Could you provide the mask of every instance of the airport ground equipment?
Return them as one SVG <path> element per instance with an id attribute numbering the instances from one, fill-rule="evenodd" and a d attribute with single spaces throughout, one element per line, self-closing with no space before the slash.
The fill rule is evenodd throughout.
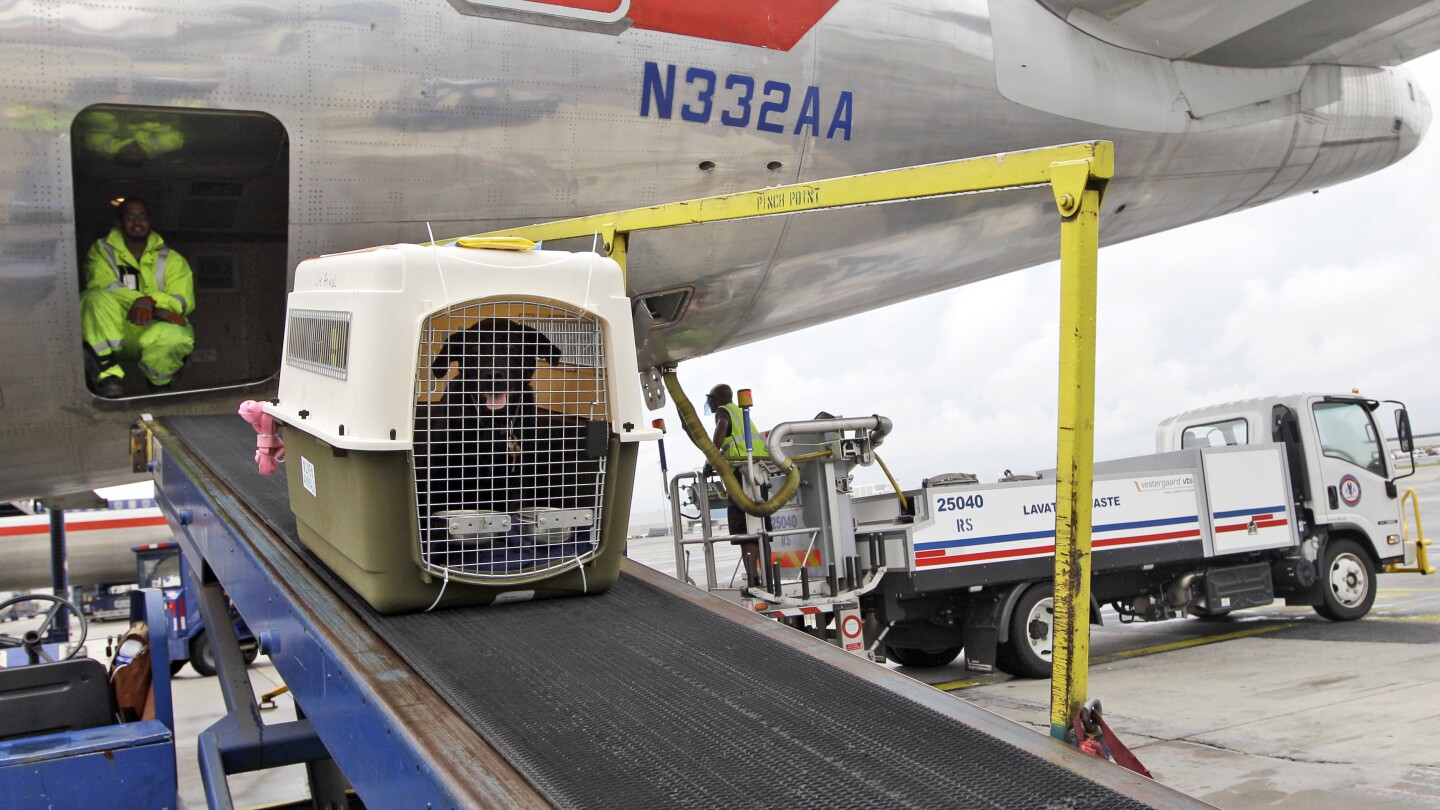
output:
<path id="1" fill-rule="evenodd" d="M 191 569 L 183 563 L 181 545 L 175 541 L 138 546 L 134 548 L 138 581 L 141 587 L 158 589 L 163 593 L 165 629 L 171 673 L 177 673 L 188 661 L 198 675 L 208 677 L 216 674 L 215 657 L 211 634 L 207 631 Z M 232 604 L 228 610 L 245 664 L 251 664 L 258 656 L 258 642 Z"/>
<path id="2" fill-rule="evenodd" d="M 299 540 L 284 475 L 299 473 L 292 457 L 278 476 L 258 476 L 252 456 L 254 432 L 238 417 L 211 416 L 148 422 L 156 436 L 151 457 L 158 496 L 205 594 L 202 608 L 223 617 L 222 585 L 251 626 L 304 715 L 286 723 L 263 723 L 234 638 L 217 645 L 220 680 L 231 714 L 200 740 L 211 806 L 229 807 L 224 774 L 287 763 L 314 762 L 312 789 L 324 800 L 342 802 L 339 770 L 369 807 L 530 807 L 747 806 L 760 802 L 797 807 L 934 806 L 1200 807 L 1205 805 L 985 711 L 629 561 L 611 589 L 601 595 L 392 615 L 377 612 Z"/>
<path id="3" fill-rule="evenodd" d="M 17 635 L 0 633 L 0 650 L 6 654 L 0 666 L 32 665 L 70 659 L 82 653 L 88 633 L 88 621 L 82 610 L 74 603 L 48 593 L 16 594 L 0 603 L 0 619 L 8 620 L 43 616 L 40 626 Z M 78 639 L 73 638 L 69 626 L 71 618 L 78 622 Z M 64 630 L 57 633 L 56 628 L 62 626 Z"/>
<path id="4" fill-rule="evenodd" d="M 1397 471 L 1385 449 L 1376 415 L 1383 403 L 1356 395 L 1302 395 L 1248 400 L 1195 410 L 1167 419 L 1158 427 L 1156 455 L 1096 463 L 1092 494 L 1094 559 L 1090 618 L 1098 623 L 1101 604 L 1112 604 L 1123 622 L 1225 614 L 1283 599 L 1337 621 L 1362 618 L 1374 601 L 1376 572 L 1393 563 L 1417 569 L 1423 543 L 1406 540 Z M 801 492 L 771 518 L 770 528 L 753 519 L 747 537 L 763 544 L 766 571 L 742 572 L 738 582 L 718 582 L 712 544 L 740 539 L 712 533 L 709 491 L 695 472 L 672 477 L 671 495 L 679 577 L 689 578 L 687 546 L 702 546 L 707 589 L 832 640 L 848 649 L 912 666 L 943 666 L 964 651 L 970 669 L 1000 668 L 1026 676 L 1048 675 L 1054 634 L 1050 556 L 1054 549 L 1054 470 L 982 484 L 972 474 L 933 475 L 916 491 L 864 498 L 848 496 L 853 469 L 872 461 L 876 429 L 849 419 L 779 424 L 770 434 L 771 454 L 803 454 Z M 699 537 L 684 541 L 680 511 L 684 502 L 698 504 L 703 526 Z M 1404 451 L 1413 451 L 1407 412 L 1396 402 L 1396 427 Z M 862 627 L 864 644 L 856 644 L 854 628 Z"/>
<path id="5" fill-rule="evenodd" d="M 120 724 L 115 722 L 115 709 L 105 665 L 83 656 L 50 663 L 0 668 L 0 801 L 7 807 L 73 807 L 130 809 L 178 807 L 174 723 L 163 621 L 154 621 L 149 624 L 155 718 Z M 157 590 L 136 591 L 132 600 L 132 619 L 163 616 L 163 598 Z"/>
<path id="6" fill-rule="evenodd" d="M 70 587 L 71 601 L 80 607 L 82 613 L 91 619 L 98 621 L 109 621 L 129 615 L 129 595 L 136 583 L 98 583 L 93 585 Z"/>

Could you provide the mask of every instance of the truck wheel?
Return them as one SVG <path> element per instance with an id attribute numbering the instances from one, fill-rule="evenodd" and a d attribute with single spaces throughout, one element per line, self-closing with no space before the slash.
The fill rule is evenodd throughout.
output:
<path id="1" fill-rule="evenodd" d="M 1010 621 L 1009 636 L 997 663 L 1012 674 L 1021 677 L 1037 678 L 1050 677 L 1052 666 L 1054 611 L 1053 586 L 1049 583 L 1039 583 L 1027 589 L 1015 605 Z"/>
<path id="2" fill-rule="evenodd" d="M 189 663 L 198 674 L 204 677 L 209 677 L 216 674 L 216 669 L 213 649 L 207 632 L 202 631 L 191 639 L 189 647 L 190 659 Z"/>
<path id="3" fill-rule="evenodd" d="M 963 648 L 959 646 L 932 650 L 887 646 L 887 657 L 905 667 L 930 668 L 943 666 L 952 662 L 958 657 Z"/>
<path id="4" fill-rule="evenodd" d="M 1368 554 L 1354 541 L 1347 539 L 1328 542 L 1321 572 L 1323 602 L 1313 608 L 1323 617 L 1332 621 L 1349 621 L 1359 619 L 1368 613 L 1375 599 L 1376 573 L 1374 565 Z"/>
<path id="5" fill-rule="evenodd" d="M 178 674 L 180 670 L 181 670 L 187 662 L 182 660 L 180 661 L 171 661 L 169 665 L 170 673 L 172 677 Z"/>
<path id="6" fill-rule="evenodd" d="M 257 658 L 259 653 L 258 642 L 241 645 L 242 656 L 245 663 L 248 666 L 254 663 Z"/>

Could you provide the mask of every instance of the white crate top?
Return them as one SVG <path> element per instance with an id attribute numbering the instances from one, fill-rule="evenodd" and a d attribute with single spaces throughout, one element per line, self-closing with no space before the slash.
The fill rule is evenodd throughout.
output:
<path id="1" fill-rule="evenodd" d="M 364 450 L 408 450 L 412 446 L 418 347 L 424 320 L 434 313 L 464 302 L 512 297 L 543 298 L 593 314 L 603 322 L 604 351 L 608 362 L 612 426 L 624 442 L 657 439 L 661 432 L 648 426 L 640 389 L 630 300 L 625 295 L 623 275 L 616 261 L 591 253 L 396 244 L 308 259 L 296 267 L 294 292 L 289 294 L 285 356 L 282 362 L 278 403 L 265 405 L 265 410 L 289 426 L 306 431 L 337 448 Z M 330 353 L 318 363 L 307 363 L 291 346 L 297 312 L 314 324 L 335 322 Z"/>

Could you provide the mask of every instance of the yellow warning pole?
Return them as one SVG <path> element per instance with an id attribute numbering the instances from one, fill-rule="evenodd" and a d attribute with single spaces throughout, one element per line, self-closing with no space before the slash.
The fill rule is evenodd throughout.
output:
<path id="1" fill-rule="evenodd" d="M 1065 741 L 1073 719 L 1087 699 L 1088 676 L 1093 468 L 1094 393 L 1099 207 L 1107 172 L 1097 179 L 1090 166 L 1076 162 L 1052 165 L 1051 182 L 1061 217 L 1061 287 L 1056 508 L 1051 736 Z"/>

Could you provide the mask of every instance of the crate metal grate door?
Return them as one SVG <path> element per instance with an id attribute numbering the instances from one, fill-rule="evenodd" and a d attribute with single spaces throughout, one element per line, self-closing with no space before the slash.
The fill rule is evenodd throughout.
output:
<path id="1" fill-rule="evenodd" d="M 461 303 L 428 317 L 422 331 L 416 380 L 414 468 L 421 565 L 425 570 L 472 582 L 494 582 L 562 571 L 593 557 L 597 553 L 610 419 L 601 323 L 594 316 L 545 301 L 512 300 Z"/>

